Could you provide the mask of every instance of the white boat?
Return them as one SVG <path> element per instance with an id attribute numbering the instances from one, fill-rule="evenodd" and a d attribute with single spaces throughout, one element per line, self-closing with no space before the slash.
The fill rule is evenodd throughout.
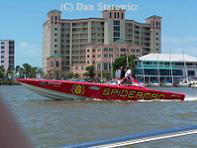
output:
<path id="1" fill-rule="evenodd" d="M 178 86 L 183 87 L 188 87 L 189 86 L 189 82 L 186 80 L 182 80 L 184 81 L 180 81 L 178 84 Z"/>
<path id="2" fill-rule="evenodd" d="M 196 80 L 192 80 L 192 82 L 191 80 L 188 86 L 192 88 L 197 88 L 197 81 Z"/>
<path id="3" fill-rule="evenodd" d="M 163 85 L 161 86 L 168 87 L 173 87 L 173 83 L 169 82 L 165 82 L 161 84 Z"/>
<path id="4" fill-rule="evenodd" d="M 193 88 L 197 88 L 197 84 L 193 84 L 189 85 L 189 87 Z"/>
<path id="5" fill-rule="evenodd" d="M 149 86 L 158 87 L 160 86 L 160 83 L 156 82 L 151 82 L 150 81 Z"/>

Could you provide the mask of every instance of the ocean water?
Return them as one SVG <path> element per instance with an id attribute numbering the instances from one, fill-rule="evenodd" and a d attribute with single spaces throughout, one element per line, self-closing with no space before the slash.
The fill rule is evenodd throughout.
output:
<path id="1" fill-rule="evenodd" d="M 113 101 L 54 101 L 48 98 L 43 97 L 21 86 L 0 86 L 0 92 L 15 117 L 33 144 L 37 148 L 51 148 L 62 147 L 71 144 L 77 144 L 85 142 L 90 142 L 99 140 L 103 140 L 125 136 L 132 134 L 147 132 L 164 129 L 182 126 L 197 125 L 197 88 L 155 88 L 161 90 L 165 90 L 177 92 L 183 92 L 186 94 L 186 98 L 184 102 L 174 101 L 143 101 L 135 102 Z M 181 148 L 179 147 L 188 148 L 197 148 L 197 134 L 186 136 L 155 141 L 132 145 L 126 147 L 139 148 Z"/>

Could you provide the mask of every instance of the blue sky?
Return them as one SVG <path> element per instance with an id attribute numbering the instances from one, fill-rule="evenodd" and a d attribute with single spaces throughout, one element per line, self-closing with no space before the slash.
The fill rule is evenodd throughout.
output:
<path id="1" fill-rule="evenodd" d="M 195 56 L 197 56 L 197 18 L 196 20 L 197 12 L 197 0 L 186 0 L 188 1 L 180 0 L 167 0 L 163 1 L 159 0 L 82 0 L 37 0 L 13 0 L 15 1 L 7 0 L 2 0 L 0 7 L 0 39 L 14 39 L 16 42 L 16 65 L 21 65 L 27 62 L 32 65 L 41 67 L 42 49 L 42 23 L 46 20 L 47 16 L 47 12 L 53 9 L 60 9 L 60 5 L 63 3 L 72 3 L 74 6 L 77 3 L 90 4 L 95 6 L 95 11 L 82 11 L 73 10 L 72 12 L 66 11 L 63 12 L 63 18 L 76 18 L 97 17 L 101 17 L 101 11 L 97 10 L 97 3 L 105 3 L 110 5 L 115 4 L 127 5 L 129 3 L 132 5 L 138 5 L 137 10 L 135 11 L 127 11 L 126 16 L 129 19 L 133 19 L 142 23 L 146 17 L 153 15 L 158 15 L 163 17 L 162 22 L 162 52 L 168 53 L 170 50 L 172 54 L 173 53 L 182 53 L 183 51 L 188 54 Z"/>

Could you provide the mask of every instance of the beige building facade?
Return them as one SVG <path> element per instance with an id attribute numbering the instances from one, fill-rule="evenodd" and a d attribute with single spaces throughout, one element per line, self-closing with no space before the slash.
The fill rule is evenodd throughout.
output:
<path id="1" fill-rule="evenodd" d="M 140 56 L 150 53 L 160 53 L 161 47 L 161 17 L 157 16 L 152 16 L 147 18 L 144 23 L 140 23 L 133 20 L 127 19 L 125 17 L 125 10 L 106 10 L 102 12 L 102 18 L 92 18 L 70 19 L 63 19 L 61 16 L 61 11 L 57 10 L 53 10 L 48 13 L 48 17 L 47 21 L 43 25 L 43 66 L 44 72 L 53 71 L 60 71 L 66 73 L 72 72 L 81 74 L 85 72 L 85 67 L 91 65 L 95 65 L 96 69 L 99 70 L 99 64 L 101 64 L 101 68 L 108 67 L 108 70 L 110 70 L 111 66 L 106 66 L 109 61 L 114 60 L 118 57 L 126 54 Z"/>

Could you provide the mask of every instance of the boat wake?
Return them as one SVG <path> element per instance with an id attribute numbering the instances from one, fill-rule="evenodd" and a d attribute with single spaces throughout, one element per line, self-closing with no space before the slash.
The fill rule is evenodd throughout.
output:
<path id="1" fill-rule="evenodd" d="M 184 100 L 185 101 L 197 101 L 197 96 L 186 96 Z"/>

